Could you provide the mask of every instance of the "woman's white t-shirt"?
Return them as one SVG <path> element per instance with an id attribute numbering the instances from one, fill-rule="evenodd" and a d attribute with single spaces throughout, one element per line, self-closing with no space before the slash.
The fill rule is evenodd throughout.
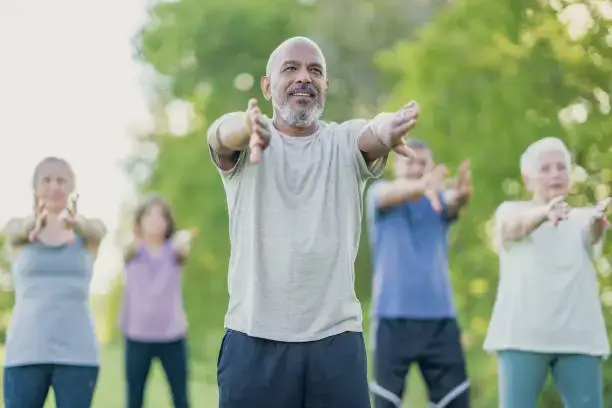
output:
<path id="1" fill-rule="evenodd" d="M 556 227 L 548 220 L 529 235 L 521 239 L 501 244 L 501 226 L 504 221 L 531 204 L 527 202 L 505 202 L 497 210 L 495 216 L 495 227 L 500 265 L 500 277 L 497 296 L 484 347 L 488 352 L 508 349 L 550 353 L 570 353 L 605 356 L 611 353 L 600 301 L 597 274 L 591 259 L 601 251 L 601 242 L 593 246 L 589 244 L 588 235 L 591 213 L 586 209 L 574 209 L 570 211 L 568 219 L 559 223 Z"/>

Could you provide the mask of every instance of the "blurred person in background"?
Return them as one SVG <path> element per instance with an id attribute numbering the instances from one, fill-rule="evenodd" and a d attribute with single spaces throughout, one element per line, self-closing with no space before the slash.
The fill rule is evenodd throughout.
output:
<path id="1" fill-rule="evenodd" d="M 326 61 L 318 45 L 303 36 L 286 40 L 271 54 L 261 85 L 265 99 L 272 102 L 274 113 L 272 120 L 262 114 L 256 100 L 250 100 L 246 111 L 226 114 L 211 125 L 207 137 L 213 161 L 220 171 L 227 197 L 230 228 L 229 305 L 225 320 L 226 333 L 221 344 L 218 367 L 219 407 L 224 408 L 264 407 L 269 408 L 369 408 L 370 404 L 367 381 L 366 352 L 362 332 L 362 311 L 354 290 L 354 263 L 358 247 L 362 214 L 362 196 L 365 180 L 382 174 L 389 151 L 395 150 L 402 154 L 410 154 L 402 137 L 417 123 L 418 105 L 413 101 L 394 113 L 380 114 L 371 120 L 351 120 L 339 124 L 321 122 L 328 84 Z"/>
<path id="2" fill-rule="evenodd" d="M 159 359 L 167 377 L 175 408 L 185 408 L 189 407 L 188 396 L 187 321 L 183 303 L 182 284 L 182 268 L 189 254 L 192 231 L 177 231 L 171 207 L 164 199 L 156 196 L 150 196 L 143 201 L 136 210 L 134 220 L 134 240 L 125 247 L 124 252 L 126 275 L 124 298 L 120 315 L 120 328 L 125 337 L 125 374 L 127 382 L 127 408 L 143 408 L 146 382 L 153 359 Z"/>
<path id="3" fill-rule="evenodd" d="M 35 215 L 24 218 L 12 219 L 4 229 L 7 240 L 13 250 L 12 274 L 15 293 L 15 304 L 8 328 L 4 359 L 4 407 L 9 408 L 42 408 L 52 386 L 58 408 L 82 408 L 91 406 L 99 369 L 99 352 L 89 300 L 89 291 L 93 265 L 99 245 L 107 231 L 101 221 L 86 218 L 76 212 L 76 198 L 69 199 L 75 188 L 75 177 L 70 165 L 63 159 L 48 156 L 35 167 L 33 179 Z"/>
<path id="4" fill-rule="evenodd" d="M 448 256 L 448 235 L 451 224 L 457 220 L 460 211 L 468 202 L 471 190 L 471 174 L 469 160 L 464 161 L 459 167 L 455 184 L 450 190 L 444 190 L 447 168 L 443 165 L 435 165 L 431 151 L 424 142 L 412 139 L 408 145 L 414 152 L 414 156 L 409 158 L 397 156 L 394 164 L 395 176 L 393 180 L 381 180 L 373 183 L 368 192 L 367 203 L 373 265 L 372 342 L 374 353 L 374 380 L 370 386 L 376 408 L 400 408 L 407 376 L 413 363 L 418 364 L 426 384 L 432 407 L 465 408 L 469 406 L 469 385 L 449 273 Z"/>
<path id="5" fill-rule="evenodd" d="M 539 394 L 550 371 L 566 408 L 603 408 L 602 360 L 610 351 L 599 295 L 597 275 L 591 259 L 601 252 L 607 222 L 604 215 L 611 200 L 602 200 L 597 206 L 571 209 L 564 200 L 569 193 L 572 162 L 570 153 L 562 141 L 556 138 L 544 138 L 530 145 L 522 156 L 520 166 L 525 184 L 532 196 L 531 200 L 507 202 L 500 205 L 495 214 L 495 231 L 500 264 L 500 278 L 497 296 L 485 343 L 483 348 L 497 354 L 499 377 L 499 406 L 503 408 L 536 408 Z"/>

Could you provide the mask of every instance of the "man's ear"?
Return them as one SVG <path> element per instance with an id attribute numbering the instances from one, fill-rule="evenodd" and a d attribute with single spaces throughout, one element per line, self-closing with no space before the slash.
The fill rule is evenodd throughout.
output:
<path id="1" fill-rule="evenodd" d="M 261 87 L 262 94 L 263 94 L 265 99 L 269 101 L 272 97 L 270 79 L 266 76 L 262 76 L 260 83 Z"/>

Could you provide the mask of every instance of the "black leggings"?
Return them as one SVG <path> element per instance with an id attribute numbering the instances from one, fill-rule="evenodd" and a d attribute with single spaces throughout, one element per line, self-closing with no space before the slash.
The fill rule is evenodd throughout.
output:
<path id="1" fill-rule="evenodd" d="M 171 392 L 175 408 L 188 408 L 188 385 L 187 350 L 185 339 L 169 342 L 143 342 L 126 339 L 125 360 L 125 374 L 127 381 L 127 408 L 143 408 L 145 386 L 153 359 L 158 358 L 162 364 Z"/>

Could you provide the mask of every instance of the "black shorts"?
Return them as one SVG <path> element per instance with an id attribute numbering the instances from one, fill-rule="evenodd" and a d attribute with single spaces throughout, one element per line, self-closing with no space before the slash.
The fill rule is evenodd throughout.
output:
<path id="1" fill-rule="evenodd" d="M 407 375 L 412 363 L 417 363 L 427 386 L 431 408 L 469 408 L 469 382 L 466 372 L 465 362 L 460 341 L 460 332 L 456 319 L 378 319 L 373 324 L 374 370 L 374 381 L 370 385 L 370 390 L 374 396 L 374 408 L 400 408 Z"/>
<path id="2" fill-rule="evenodd" d="M 252 337 L 240 332 L 228 330 L 223 338 L 218 365 L 219 408 L 370 408 L 370 399 L 368 391 L 366 352 L 362 333 L 348 332 L 311 342 L 297 343 L 280 342 Z"/>

